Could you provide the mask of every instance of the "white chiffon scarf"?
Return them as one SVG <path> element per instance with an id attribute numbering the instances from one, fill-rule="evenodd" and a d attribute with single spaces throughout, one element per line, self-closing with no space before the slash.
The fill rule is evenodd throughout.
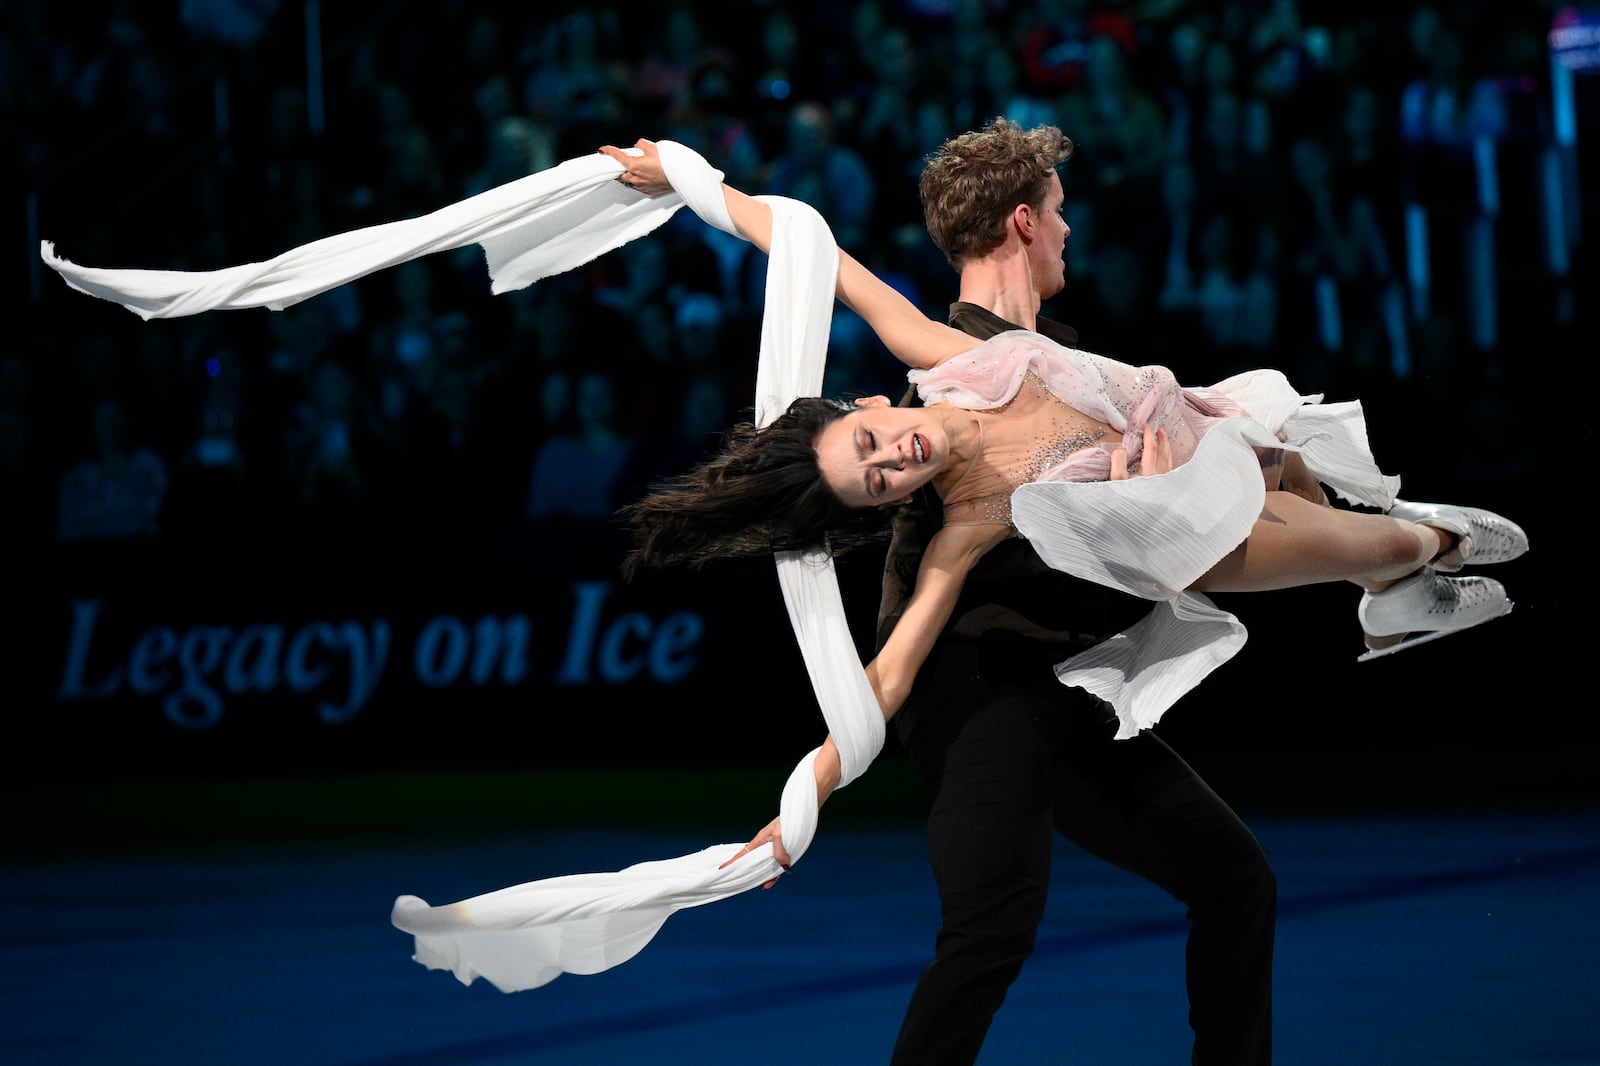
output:
<path id="1" fill-rule="evenodd" d="M 425 255 L 478 243 L 484 250 L 494 293 L 505 293 L 581 265 L 658 228 L 685 203 L 710 225 L 736 235 L 721 190 L 722 174 L 683 144 L 660 141 L 661 159 L 676 192 L 650 199 L 616 182 L 621 164 L 602 154 L 579 157 L 419 217 L 322 238 L 266 261 L 206 272 L 87 268 L 58 257 L 51 242 L 41 242 L 41 257 L 77 291 L 120 304 L 145 319 L 188 316 L 219 309 L 285 308 L 368 274 Z M 470 984 L 480 976 L 506 993 L 541 986 L 564 973 L 593 974 L 623 963 L 643 948 L 673 913 L 745 892 L 784 873 L 768 844 L 725 866 L 744 844 L 736 841 L 615 871 L 551 877 L 434 907 L 412 894 L 396 898 L 391 923 L 413 936 L 415 960 Z M 762 197 L 774 213 L 755 397 L 756 422 L 765 426 L 800 395 L 820 395 L 838 266 L 837 247 L 825 222 L 813 208 L 789 198 Z M 814 692 L 841 757 L 841 788 L 860 776 L 882 749 L 886 725 L 850 634 L 830 554 L 820 551 L 777 553 L 778 580 Z M 785 783 L 779 802 L 783 843 L 791 859 L 799 862 L 815 836 L 819 817 L 814 767 L 820 746 L 799 760 Z"/>

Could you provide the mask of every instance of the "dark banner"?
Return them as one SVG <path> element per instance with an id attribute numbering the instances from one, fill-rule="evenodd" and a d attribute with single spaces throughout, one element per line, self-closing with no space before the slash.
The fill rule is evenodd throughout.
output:
<path id="1" fill-rule="evenodd" d="M 215 531 L 124 542 L 58 546 L 42 562 L 41 603 L 23 615 L 24 670 L 37 693 L 26 714 L 42 713 L 36 769 L 271 770 L 390 767 L 693 764 L 698 758 L 798 758 L 826 732 L 788 622 L 771 559 L 726 562 L 700 570 L 618 577 L 624 546 L 616 529 L 590 524 L 493 522 Z M 877 575 L 868 565 L 867 588 L 848 597 L 870 612 Z"/>
<path id="2" fill-rule="evenodd" d="M 6 707 L 15 774 L 54 777 L 133 772 L 228 774 L 410 769 L 686 767 L 792 763 L 826 734 L 769 559 L 740 560 L 621 579 L 622 532 L 603 523 L 504 520 L 185 531 L 143 540 L 55 545 L 18 565 L 7 648 L 15 703 Z M 1594 735 L 1595 719 L 1570 697 L 1553 694 L 1574 659 L 1549 651 L 1582 633 L 1562 623 L 1565 586 L 1540 579 L 1540 571 L 1519 561 L 1502 569 L 1519 607 L 1510 618 L 1388 659 L 1359 665 L 1358 589 L 1343 583 L 1216 598 L 1249 626 L 1247 646 L 1161 721 L 1160 732 L 1184 751 L 1274 748 L 1542 745 Z M 838 560 L 841 588 L 860 651 L 873 630 L 883 552 L 867 549 Z"/>

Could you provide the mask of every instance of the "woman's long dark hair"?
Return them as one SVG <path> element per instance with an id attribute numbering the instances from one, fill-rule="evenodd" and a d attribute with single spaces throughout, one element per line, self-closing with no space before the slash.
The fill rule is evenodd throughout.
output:
<path id="1" fill-rule="evenodd" d="M 647 495 L 619 510 L 632 528 L 634 545 L 623 564 L 623 574 L 630 578 L 640 566 L 701 565 L 709 560 L 825 546 L 835 555 L 887 535 L 892 512 L 875 508 L 856 508 L 843 504 L 824 481 L 815 451 L 821 430 L 856 408 L 847 402 L 802 396 L 764 429 L 743 421 L 727 430 L 717 453 L 685 473 L 657 483 Z"/>

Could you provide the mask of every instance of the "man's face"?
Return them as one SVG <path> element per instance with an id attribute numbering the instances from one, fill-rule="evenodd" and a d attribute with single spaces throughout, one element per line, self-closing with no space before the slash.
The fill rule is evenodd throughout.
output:
<path id="1" fill-rule="evenodd" d="M 1059 175 L 1052 174 L 1050 186 L 1040 210 L 1034 239 L 1029 245 L 1030 268 L 1034 285 L 1041 299 L 1048 299 L 1059 293 L 1065 286 L 1064 244 L 1071 231 L 1062 213 L 1064 194 Z"/>

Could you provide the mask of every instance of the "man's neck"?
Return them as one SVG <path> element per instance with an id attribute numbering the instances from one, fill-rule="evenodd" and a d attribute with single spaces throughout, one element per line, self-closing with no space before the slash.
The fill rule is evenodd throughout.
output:
<path id="1" fill-rule="evenodd" d="M 961 270 L 958 300 L 980 306 L 1022 329 L 1035 330 L 1042 301 L 1034 287 L 1025 257 L 1021 256 L 991 257 L 967 263 Z"/>

